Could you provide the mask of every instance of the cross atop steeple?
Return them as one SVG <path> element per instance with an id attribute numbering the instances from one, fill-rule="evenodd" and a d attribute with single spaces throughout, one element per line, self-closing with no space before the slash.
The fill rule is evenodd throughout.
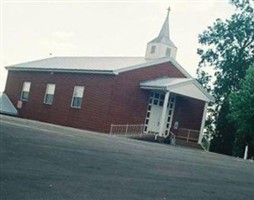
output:
<path id="1" fill-rule="evenodd" d="M 168 10 L 168 14 L 169 14 L 171 10 L 170 5 L 167 10 Z"/>

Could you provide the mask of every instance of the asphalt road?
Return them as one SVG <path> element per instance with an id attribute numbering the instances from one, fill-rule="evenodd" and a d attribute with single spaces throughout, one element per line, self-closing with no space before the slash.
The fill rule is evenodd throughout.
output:
<path id="1" fill-rule="evenodd" d="M 57 127 L 45 124 L 29 123 L 23 121 L 1 118 L 0 123 L 0 200 L 8 200 L 75 200 L 167 200 L 175 199 L 180 200 L 184 199 L 233 200 L 254 200 L 254 162 L 197 150 L 116 137 L 100 134 L 80 131 L 73 129 Z"/>

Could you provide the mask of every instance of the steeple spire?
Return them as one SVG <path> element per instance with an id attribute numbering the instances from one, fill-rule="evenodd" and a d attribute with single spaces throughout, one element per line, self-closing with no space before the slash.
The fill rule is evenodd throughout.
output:
<path id="1" fill-rule="evenodd" d="M 166 57 L 174 58 L 175 60 L 177 49 L 173 42 L 172 42 L 170 38 L 169 23 L 169 14 L 171 10 L 170 6 L 167 10 L 167 15 L 165 20 L 160 31 L 158 36 L 152 40 L 147 44 L 146 54 L 145 58 L 148 59 L 154 59 Z"/>
<path id="2" fill-rule="evenodd" d="M 170 34 L 169 31 L 169 14 L 171 10 L 170 6 L 167 10 L 168 10 L 167 15 L 167 16 L 162 27 L 158 36 L 159 37 L 168 37 L 168 39 Z"/>

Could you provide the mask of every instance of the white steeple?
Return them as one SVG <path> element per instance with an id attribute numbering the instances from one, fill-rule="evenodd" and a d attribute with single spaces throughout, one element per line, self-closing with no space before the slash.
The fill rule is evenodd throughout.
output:
<path id="1" fill-rule="evenodd" d="M 175 60 L 176 56 L 177 48 L 171 40 L 170 38 L 169 25 L 169 18 L 170 6 L 168 9 L 167 16 L 165 20 L 158 36 L 151 41 L 147 43 L 146 53 L 145 58 L 148 59 L 154 59 L 166 57 L 174 58 Z"/>

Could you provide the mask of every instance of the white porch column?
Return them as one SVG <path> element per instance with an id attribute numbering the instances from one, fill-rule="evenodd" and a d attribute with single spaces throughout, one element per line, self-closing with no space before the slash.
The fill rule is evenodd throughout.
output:
<path id="1" fill-rule="evenodd" d="M 166 114 L 168 101 L 169 101 L 170 92 L 168 90 L 165 95 L 163 107 L 161 116 L 160 120 L 159 129 L 159 136 L 162 137 L 166 134 L 164 132 L 165 122 Z"/>
<path id="2" fill-rule="evenodd" d="M 204 106 L 203 115 L 201 124 L 199 136 L 198 143 L 200 144 L 202 140 L 203 136 L 204 129 L 206 117 L 207 111 L 208 102 L 206 102 Z"/>

